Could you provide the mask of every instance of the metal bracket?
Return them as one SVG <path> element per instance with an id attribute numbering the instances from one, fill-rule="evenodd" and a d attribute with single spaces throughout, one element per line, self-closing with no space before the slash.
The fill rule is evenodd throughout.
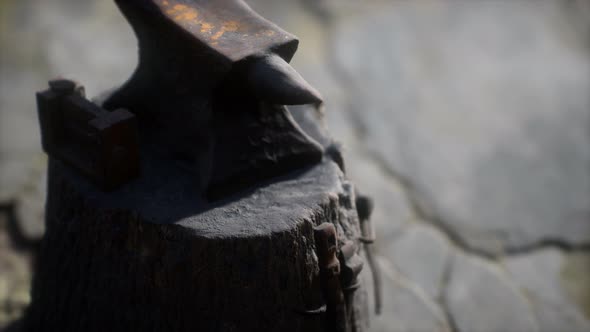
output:
<path id="1" fill-rule="evenodd" d="M 127 110 L 121 109 L 110 112 L 103 109 L 85 98 L 83 87 L 71 80 L 60 79 L 49 82 L 50 89 L 37 93 L 38 116 L 40 121 L 42 145 L 44 150 L 52 157 L 63 161 L 83 174 L 104 190 L 113 190 L 134 178 L 139 174 L 139 151 L 137 123 L 134 115 Z"/>
<path id="2" fill-rule="evenodd" d="M 327 330 L 337 332 L 348 332 L 348 318 L 344 293 L 342 287 L 340 278 L 341 270 L 340 262 L 337 257 L 338 245 L 338 240 L 336 230 L 333 224 L 329 223 L 324 223 L 314 228 L 314 236 L 319 263 L 321 283 L 323 293 L 327 306 Z"/>
<path id="3" fill-rule="evenodd" d="M 381 312 L 382 302 L 382 284 L 379 266 L 374 257 L 373 245 L 375 241 L 375 231 L 370 218 L 373 210 L 374 205 L 373 200 L 369 197 L 356 192 L 356 202 L 357 213 L 359 217 L 362 235 L 358 238 L 360 242 L 364 244 L 367 261 L 373 278 L 374 288 L 375 312 L 378 316 Z"/>

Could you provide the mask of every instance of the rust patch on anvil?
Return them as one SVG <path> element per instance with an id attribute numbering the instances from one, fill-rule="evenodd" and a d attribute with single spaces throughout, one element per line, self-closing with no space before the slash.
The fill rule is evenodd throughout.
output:
<path id="1" fill-rule="evenodd" d="M 276 53 L 289 62 L 296 50 L 298 41 L 295 36 L 283 30 L 254 12 L 246 3 L 240 0 L 148 0 L 156 5 L 161 14 L 180 28 L 225 57 L 233 61 L 238 61 L 252 55 L 263 54 L 271 52 Z"/>

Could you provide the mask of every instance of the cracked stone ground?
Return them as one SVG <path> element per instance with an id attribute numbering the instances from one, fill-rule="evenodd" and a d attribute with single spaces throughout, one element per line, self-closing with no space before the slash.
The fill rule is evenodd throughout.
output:
<path id="1" fill-rule="evenodd" d="M 590 331 L 590 99 L 590 7 L 585 0 L 449 1 L 256 0 L 250 2 L 259 12 L 300 37 L 301 43 L 293 65 L 325 95 L 327 126 L 346 148 L 347 172 L 362 190 L 376 198 L 374 220 L 378 233 L 377 253 L 383 281 L 383 315 L 373 318 L 372 331 Z M 42 234 L 44 160 L 40 153 L 33 92 L 44 87 L 46 78 L 60 74 L 73 76 L 85 84 L 90 94 L 96 94 L 126 79 L 135 67 L 135 39 L 110 1 L 1 1 L 0 132 L 0 228 L 6 229 L 12 215 L 30 237 Z M 4 233 L 0 233 L 0 326 L 17 317 L 28 301 L 28 255 L 11 249 Z"/>

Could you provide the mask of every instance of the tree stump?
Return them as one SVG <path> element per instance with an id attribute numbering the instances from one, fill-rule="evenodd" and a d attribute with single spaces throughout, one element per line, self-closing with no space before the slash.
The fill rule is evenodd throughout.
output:
<path id="1" fill-rule="evenodd" d="M 337 164 L 328 158 L 319 164 L 268 182 L 250 190 L 213 203 L 206 203 L 194 188 L 190 172 L 175 164 L 161 162 L 148 151 L 142 151 L 142 176 L 114 192 L 106 193 L 96 189 L 92 183 L 58 160 L 50 159 L 46 221 L 47 227 L 33 283 L 32 302 L 25 320 L 25 331 L 332 331 L 337 324 L 326 313 L 313 227 L 324 223 L 335 224 L 340 247 L 346 240 L 358 243 L 360 232 L 353 186 L 344 176 Z M 349 295 L 350 331 L 366 330 L 367 305 L 365 288 L 361 286 Z"/>

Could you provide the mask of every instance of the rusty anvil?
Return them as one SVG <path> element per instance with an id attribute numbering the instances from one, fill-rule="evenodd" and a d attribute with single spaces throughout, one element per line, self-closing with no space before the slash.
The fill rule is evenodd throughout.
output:
<path id="1" fill-rule="evenodd" d="M 105 100 L 103 107 L 109 110 L 128 109 L 137 116 L 142 144 L 146 144 L 161 157 L 172 159 L 195 171 L 195 184 L 211 198 L 218 198 L 239 191 L 266 180 L 320 162 L 323 155 L 323 148 L 299 128 L 284 105 L 317 104 L 322 102 L 320 95 L 288 64 L 297 49 L 298 43 L 296 37 L 258 15 L 242 0 L 114 0 L 133 28 L 139 43 L 139 63 L 132 77 Z"/>

